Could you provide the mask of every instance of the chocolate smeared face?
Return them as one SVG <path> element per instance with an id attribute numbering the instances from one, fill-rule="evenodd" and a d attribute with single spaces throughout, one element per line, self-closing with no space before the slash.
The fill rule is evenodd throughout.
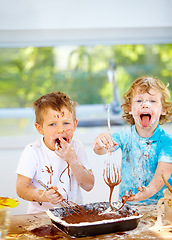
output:
<path id="1" fill-rule="evenodd" d="M 153 133 L 153 132 L 156 128 L 159 122 L 159 119 L 161 115 L 165 115 L 167 113 L 163 109 L 161 100 L 162 96 L 161 92 L 160 92 L 156 89 L 150 89 L 149 92 L 142 92 L 140 88 L 136 88 L 134 94 L 131 104 L 131 109 L 130 113 L 131 113 L 133 117 L 135 122 L 136 128 L 139 134 L 145 129 L 148 128 L 149 130 L 152 129 L 151 134 Z"/>
<path id="2" fill-rule="evenodd" d="M 51 108 L 48 108 L 45 112 L 43 118 L 43 123 L 41 127 L 38 123 L 36 126 L 38 132 L 44 136 L 44 142 L 47 147 L 52 151 L 56 150 L 56 146 L 57 146 L 62 149 L 62 143 L 60 142 L 60 138 L 63 138 L 69 145 L 72 140 L 74 132 L 77 126 L 78 120 L 74 119 L 73 115 L 66 107 L 62 107 L 61 111 L 55 110 Z"/>

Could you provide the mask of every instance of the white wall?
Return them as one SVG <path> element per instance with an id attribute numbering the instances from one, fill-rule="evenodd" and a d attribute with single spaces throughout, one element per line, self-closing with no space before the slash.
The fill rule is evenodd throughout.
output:
<path id="1" fill-rule="evenodd" d="M 147 0 L 143 1 L 133 0 L 127 1 L 129 0 L 94 0 L 90 1 L 86 0 L 81 1 L 77 0 L 72 1 L 68 0 L 31 0 L 27 1 L 19 0 L 5 0 L 7 1 L 0 0 L 0 47 L 17 46 L 43 46 L 71 44 L 93 44 L 97 43 L 102 44 L 151 43 L 172 43 L 172 0 Z"/>
<path id="2" fill-rule="evenodd" d="M 110 0 L 102 1 L 94 0 L 90 1 L 86 0 L 81 1 L 77 0 L 69 1 L 71 0 L 31 0 L 27 1 L 19 0 L 15 0 L 15 5 L 13 0 L 1 1 L 0 16 L 0 30 L 12 30 L 36 29 L 75 29 L 115 28 L 140 27 L 148 27 L 171 26 L 172 16 L 171 17 L 172 4 L 171 0 L 147 0 L 143 1 L 131 0 Z"/>

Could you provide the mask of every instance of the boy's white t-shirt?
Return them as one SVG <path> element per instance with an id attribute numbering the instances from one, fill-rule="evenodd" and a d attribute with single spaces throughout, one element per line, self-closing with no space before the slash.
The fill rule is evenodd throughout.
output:
<path id="1" fill-rule="evenodd" d="M 48 148 L 44 143 L 43 138 L 40 138 L 31 144 L 27 145 L 22 153 L 16 172 L 16 173 L 27 177 L 32 179 L 32 185 L 38 189 L 46 190 L 36 181 L 38 180 L 42 181 L 42 182 L 50 187 L 54 185 L 58 187 L 58 191 L 62 194 L 64 198 L 69 200 L 78 204 L 82 203 L 82 197 L 80 188 L 71 170 L 68 173 L 68 169 L 65 170 L 68 164 L 53 151 Z M 61 207 L 61 204 L 54 205 L 48 202 L 39 203 L 34 201 L 34 198 L 33 201 L 29 202 L 27 213 L 36 213 L 46 211 L 51 208 L 57 207 Z M 74 149 L 77 155 L 85 168 L 91 169 L 85 152 L 84 147 L 80 141 L 72 139 L 71 145 Z M 66 196 L 65 190 L 68 194 Z"/>

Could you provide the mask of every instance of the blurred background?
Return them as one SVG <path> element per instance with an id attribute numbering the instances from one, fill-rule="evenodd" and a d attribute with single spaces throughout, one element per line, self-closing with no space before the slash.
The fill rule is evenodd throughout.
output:
<path id="1" fill-rule="evenodd" d="M 122 102 L 122 96 L 135 79 L 143 75 L 149 75 L 159 78 L 165 85 L 169 85 L 170 93 L 172 89 L 172 0 L 147 0 L 143 2 L 122 0 L 92 1 L 57 1 L 53 0 L 49 1 L 42 0 L 25 2 L 21 0 L 15 0 L 16 4 L 11 8 L 12 0 L 0 0 L 0 165 L 0 196 L 5 196 L 18 198 L 20 203 L 17 208 L 11 210 L 12 214 L 21 214 L 26 212 L 27 202 L 17 197 L 15 189 L 16 176 L 15 172 L 20 155 L 24 147 L 29 143 L 40 137 L 34 128 L 34 114 L 32 108 L 32 103 L 43 94 L 59 90 L 68 94 L 74 100 L 78 102 L 77 115 L 79 122 L 75 137 L 81 140 L 84 144 L 96 178 L 95 188 L 89 193 L 83 192 L 84 202 L 108 201 L 109 190 L 103 181 L 103 166 L 106 156 L 98 156 L 94 154 L 91 145 L 98 134 L 107 130 L 107 121 L 106 104 L 110 104 L 111 110 L 111 118 L 112 132 L 117 130 L 125 124 L 121 116 L 120 106 Z M 170 122 L 162 126 L 168 133 L 172 133 L 172 126 Z M 118 200 L 118 187 L 114 193 L 113 200 Z M 116 158 L 120 160 L 122 154 L 118 150 Z"/>

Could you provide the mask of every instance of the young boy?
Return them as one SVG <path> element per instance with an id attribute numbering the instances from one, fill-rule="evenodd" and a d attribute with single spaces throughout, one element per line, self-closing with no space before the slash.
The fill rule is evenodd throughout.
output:
<path id="1" fill-rule="evenodd" d="M 17 179 L 16 188 L 18 196 L 28 201 L 30 200 L 27 213 L 35 213 L 45 211 L 55 206 L 62 206 L 58 204 L 64 199 L 77 203 L 81 203 L 82 199 L 81 194 L 80 187 L 89 192 L 94 186 L 94 177 L 89 165 L 83 146 L 78 140 L 73 140 L 73 135 L 78 123 L 76 116 L 76 102 L 72 101 L 66 94 L 59 92 L 53 92 L 39 98 L 38 100 L 34 102 L 34 107 L 36 119 L 35 125 L 37 132 L 44 136 L 28 146 L 27 145 L 22 154 L 16 171 L 18 175 Z M 40 180 L 50 188 L 47 192 L 39 183 L 38 180 Z"/>
<path id="2" fill-rule="evenodd" d="M 112 139 L 107 133 L 100 134 L 93 143 L 94 152 L 100 155 L 105 154 L 108 149 L 113 149 L 121 148 L 122 152 L 122 170 L 123 178 L 120 187 L 120 197 L 127 193 L 130 188 L 134 196 L 131 196 L 127 201 L 140 201 L 145 200 L 146 204 L 152 204 L 157 202 L 157 200 L 163 196 L 161 188 L 165 185 L 161 176 L 163 174 L 172 183 L 170 176 L 172 172 L 172 136 L 167 134 L 159 125 L 169 120 L 170 116 L 172 116 L 172 102 L 168 101 L 170 94 L 166 86 L 156 78 L 153 78 L 146 75 L 135 80 L 128 91 L 123 95 L 124 102 L 121 107 L 124 112 L 122 117 L 132 126 L 123 128 L 112 135 Z"/>

